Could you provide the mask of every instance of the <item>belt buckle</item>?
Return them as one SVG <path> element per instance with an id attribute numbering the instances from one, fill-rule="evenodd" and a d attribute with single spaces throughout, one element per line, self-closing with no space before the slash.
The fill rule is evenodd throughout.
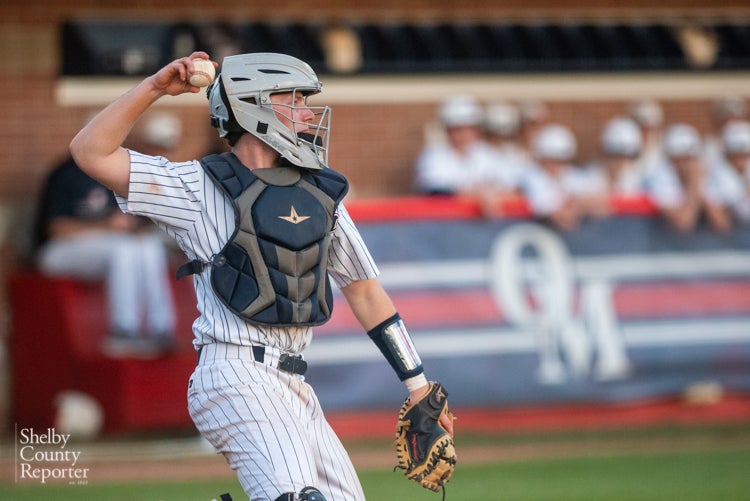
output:
<path id="1" fill-rule="evenodd" d="M 277 366 L 278 369 L 295 374 L 304 375 L 307 370 L 307 362 L 299 355 L 295 356 L 286 354 L 281 354 Z"/>

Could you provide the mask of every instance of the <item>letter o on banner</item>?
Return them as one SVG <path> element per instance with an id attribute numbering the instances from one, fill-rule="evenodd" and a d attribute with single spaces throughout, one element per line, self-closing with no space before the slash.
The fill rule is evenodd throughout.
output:
<path id="1" fill-rule="evenodd" d="M 521 223 L 510 228 L 498 236 L 493 245 L 490 254 L 490 288 L 493 298 L 498 306 L 508 317 L 510 321 L 518 325 L 566 325 L 573 315 L 574 279 L 570 255 L 563 240 L 554 232 L 541 225 L 529 223 Z M 537 303 L 536 308 L 531 300 Z"/>

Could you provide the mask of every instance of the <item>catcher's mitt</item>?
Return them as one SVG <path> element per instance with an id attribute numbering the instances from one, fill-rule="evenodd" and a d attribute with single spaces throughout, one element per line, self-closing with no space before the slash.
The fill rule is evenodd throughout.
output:
<path id="1" fill-rule="evenodd" d="M 456 454 L 452 437 L 438 421 L 443 412 L 452 420 L 453 416 L 447 409 L 447 393 L 440 383 L 430 382 L 429 392 L 413 404 L 408 397 L 400 410 L 396 429 L 397 433 L 395 443 L 398 461 L 397 468 L 403 469 L 405 475 L 425 488 L 437 492 L 444 488 L 444 484 L 450 479 L 456 464 Z"/>

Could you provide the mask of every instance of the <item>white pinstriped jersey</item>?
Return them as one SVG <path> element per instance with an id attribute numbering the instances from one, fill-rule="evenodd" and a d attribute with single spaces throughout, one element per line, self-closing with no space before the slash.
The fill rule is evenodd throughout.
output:
<path id="1" fill-rule="evenodd" d="M 207 262 L 220 251 L 233 233 L 235 216 L 231 201 L 207 176 L 198 161 L 170 162 L 163 157 L 154 157 L 131 151 L 131 168 L 128 200 L 118 197 L 121 210 L 150 218 L 178 243 L 189 259 L 200 259 Z M 193 276 L 200 315 L 193 325 L 195 347 L 214 342 L 221 342 L 239 345 L 264 345 L 292 354 L 299 354 L 311 341 L 312 331 L 311 327 L 261 327 L 246 322 L 229 311 L 213 294 L 209 279 L 210 267 L 206 267 L 201 274 Z M 356 280 L 375 278 L 378 274 L 378 269 L 344 206 L 339 205 L 337 226 L 333 233 L 328 263 L 328 272 L 335 284 L 341 288 Z"/>

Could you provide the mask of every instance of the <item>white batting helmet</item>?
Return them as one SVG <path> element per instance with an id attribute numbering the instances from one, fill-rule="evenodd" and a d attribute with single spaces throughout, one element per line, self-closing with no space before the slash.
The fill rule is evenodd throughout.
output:
<path id="1" fill-rule="evenodd" d="M 664 113 L 660 104 L 654 100 L 647 99 L 635 102 L 630 105 L 629 110 L 630 115 L 640 126 L 654 128 L 661 127 L 664 122 Z"/>
<path id="2" fill-rule="evenodd" d="M 665 154 L 670 157 L 676 157 L 695 156 L 700 155 L 702 147 L 702 142 L 701 137 L 697 130 L 691 125 L 683 123 L 677 123 L 669 127 L 666 131 L 663 140 L 663 146 Z"/>
<path id="3" fill-rule="evenodd" d="M 750 122 L 746 121 L 734 121 L 727 124 L 722 130 L 722 141 L 725 153 L 729 155 L 744 154 L 750 154 Z"/>
<path id="4" fill-rule="evenodd" d="M 569 161 L 575 156 L 577 149 L 577 140 L 571 130 L 565 126 L 558 124 L 551 124 L 542 128 L 533 139 L 532 148 L 533 153 L 536 158 L 563 161 Z"/>
<path id="5" fill-rule="evenodd" d="M 511 136 L 518 132 L 520 126 L 521 120 L 520 112 L 517 106 L 504 102 L 496 102 L 486 106 L 484 117 L 484 123 L 485 129 L 491 133 L 503 136 Z"/>
<path id="6" fill-rule="evenodd" d="M 480 125 L 482 120 L 482 109 L 479 103 L 474 97 L 467 95 L 456 95 L 449 98 L 442 103 L 439 112 L 440 121 L 447 127 L 474 126 Z"/>
<path id="7" fill-rule="evenodd" d="M 307 63 L 288 55 L 275 53 L 251 53 L 225 57 L 222 63 L 221 72 L 207 91 L 212 125 L 218 129 L 220 137 L 225 137 L 232 132 L 249 132 L 266 143 L 294 165 L 314 169 L 321 169 L 327 166 L 330 114 L 330 107 L 308 107 L 316 116 L 315 122 L 305 124 L 310 133 L 297 133 L 279 120 L 270 100 L 271 94 L 291 92 L 308 96 L 321 92 L 322 86 L 315 73 Z M 300 123 L 295 120 L 295 105 L 288 106 L 293 123 Z"/>
<path id="8" fill-rule="evenodd" d="M 620 155 L 630 157 L 634 157 L 638 155 L 642 148 L 642 135 L 638 126 L 633 120 L 622 117 L 618 117 L 610 120 L 605 124 L 600 138 L 602 150 L 606 153 L 612 155 Z"/>

